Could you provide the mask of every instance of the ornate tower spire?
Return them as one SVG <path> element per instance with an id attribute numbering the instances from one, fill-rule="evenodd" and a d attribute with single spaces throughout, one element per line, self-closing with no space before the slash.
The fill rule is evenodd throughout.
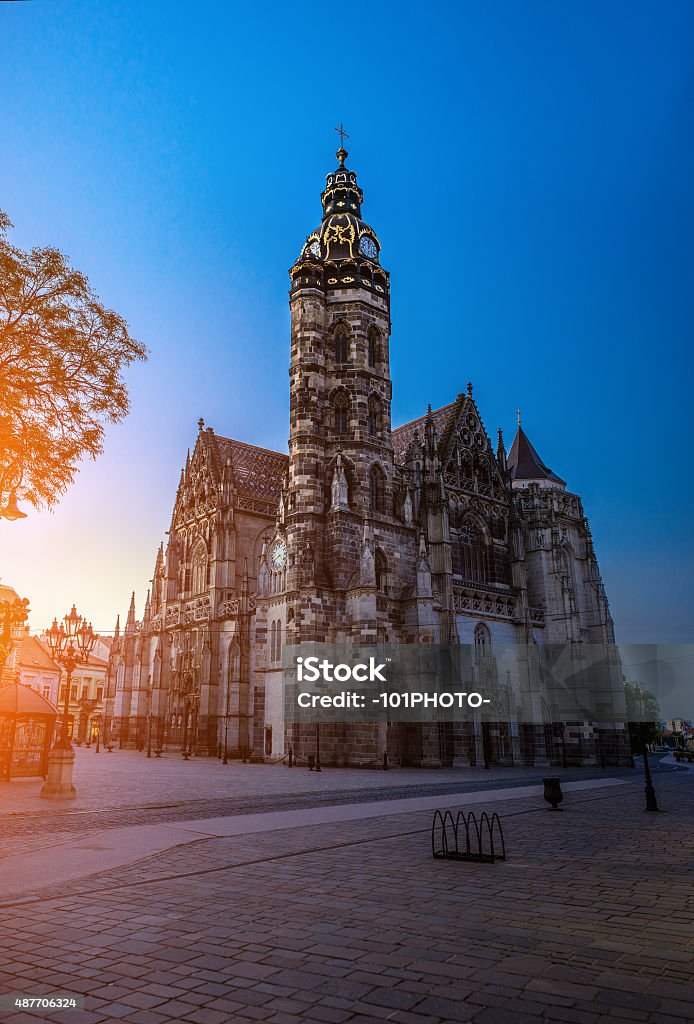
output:
<path id="1" fill-rule="evenodd" d="M 135 608 L 135 592 L 133 591 L 131 596 L 131 600 L 125 627 L 125 631 L 126 635 L 132 634 L 135 629 L 136 620 L 135 617 L 136 613 Z"/>
<path id="2" fill-rule="evenodd" d="M 362 219 L 363 193 L 357 182 L 357 174 L 345 165 L 348 153 L 341 145 L 336 154 L 338 167 L 326 176 L 326 186 L 321 196 L 323 213 L 321 225 L 309 234 L 296 266 L 306 259 L 324 261 L 357 260 L 367 268 L 379 267 L 381 245 L 374 229 Z M 380 290 L 383 295 L 387 287 L 387 275 L 383 275 Z M 347 283 L 366 283 L 353 276 Z M 368 280 L 370 274 L 360 275 Z"/>

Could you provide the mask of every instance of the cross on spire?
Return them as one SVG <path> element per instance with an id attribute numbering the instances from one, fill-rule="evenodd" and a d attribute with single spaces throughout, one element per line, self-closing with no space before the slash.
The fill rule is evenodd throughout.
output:
<path id="1" fill-rule="evenodd" d="M 344 139 L 351 137 L 345 132 L 344 127 L 341 121 L 339 127 L 333 129 L 340 135 L 341 141 L 340 146 L 344 149 Z"/>

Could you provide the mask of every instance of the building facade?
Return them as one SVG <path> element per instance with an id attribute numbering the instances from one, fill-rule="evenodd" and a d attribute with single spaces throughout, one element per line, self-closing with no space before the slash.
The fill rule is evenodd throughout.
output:
<path id="1" fill-rule="evenodd" d="M 17 674 L 19 682 L 39 693 L 55 707 L 57 708 L 61 669 L 52 659 L 47 644 L 42 643 L 39 638 L 26 633 L 18 647 Z"/>
<path id="2" fill-rule="evenodd" d="M 628 756 L 623 722 L 560 721 L 540 692 L 529 717 L 514 702 L 501 651 L 516 648 L 531 653 L 547 644 L 603 645 L 614 654 L 614 678 L 621 680 L 611 618 L 582 501 L 541 460 L 520 425 L 508 455 L 500 432 L 493 446 L 469 384 L 450 404 L 394 429 L 391 424 L 390 283 L 376 232 L 362 218 L 362 192 L 341 148 L 336 170 L 327 176 L 321 223 L 308 237 L 290 273 L 289 449 L 286 455 L 220 436 L 200 420 L 197 439 L 182 471 L 166 545 L 159 548 L 142 618 L 137 620 L 133 596 L 125 627 L 113 642 L 105 713 L 111 734 L 125 744 L 141 745 L 154 729 L 155 742 L 197 752 L 264 759 L 307 758 L 315 751 L 316 728 L 284 722 L 282 652 L 308 642 L 360 644 L 469 644 L 475 652 L 475 675 L 495 691 L 498 721 L 436 724 L 389 723 L 321 726 L 321 760 L 336 765 L 377 763 L 386 751 L 393 762 L 429 766 L 498 762 L 527 764 L 619 762 Z"/>

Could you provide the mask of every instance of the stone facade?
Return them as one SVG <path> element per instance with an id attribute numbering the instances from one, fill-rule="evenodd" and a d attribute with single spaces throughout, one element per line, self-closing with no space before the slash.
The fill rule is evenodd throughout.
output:
<path id="1" fill-rule="evenodd" d="M 288 456 L 222 437 L 200 421 L 197 442 L 182 472 L 166 546 L 159 549 L 142 620 L 136 622 L 134 597 L 125 627 L 113 643 L 106 715 L 112 737 L 124 744 L 178 745 L 185 751 L 264 760 L 294 755 L 301 760 L 315 754 L 316 728 L 284 724 L 281 660 L 284 647 L 309 642 L 474 644 L 476 673 L 499 693 L 499 721 L 485 724 L 320 726 L 321 760 L 336 765 L 380 763 L 385 751 L 392 760 L 414 765 L 623 761 L 628 753 L 622 723 L 555 722 L 550 704 L 533 710 L 533 725 L 519 721 L 509 695 L 504 705 L 504 647 L 531 651 L 545 643 L 602 644 L 614 651 L 614 680 L 621 680 L 610 615 L 582 502 L 540 459 L 520 426 L 508 457 L 500 431 L 494 449 L 469 386 L 451 403 L 395 430 L 391 429 L 390 285 L 375 231 L 361 219 L 362 193 L 341 149 L 338 168 L 327 177 L 321 226 L 310 234 L 291 272 L 290 431 Z"/>

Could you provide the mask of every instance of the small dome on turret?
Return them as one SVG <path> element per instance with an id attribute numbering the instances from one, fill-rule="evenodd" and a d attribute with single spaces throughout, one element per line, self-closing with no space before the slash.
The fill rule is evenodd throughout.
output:
<path id="1" fill-rule="evenodd" d="M 380 244 L 375 232 L 361 217 L 362 191 L 358 186 L 356 173 L 344 165 L 349 153 L 342 146 L 336 153 L 340 165 L 326 176 L 326 187 L 321 196 L 323 215 L 322 224 L 308 236 L 297 263 L 304 260 L 335 261 L 361 259 L 376 265 L 379 261 Z"/>

